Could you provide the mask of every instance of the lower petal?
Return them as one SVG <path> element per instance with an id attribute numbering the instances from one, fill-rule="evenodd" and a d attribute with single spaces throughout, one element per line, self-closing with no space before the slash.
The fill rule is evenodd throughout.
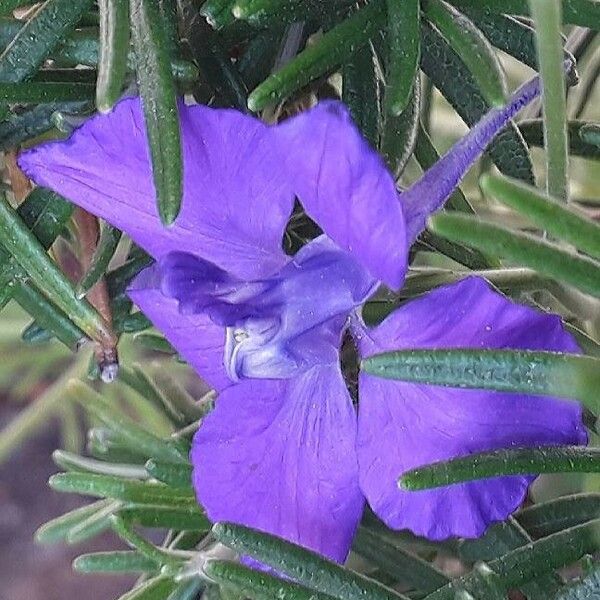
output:
<path id="1" fill-rule="evenodd" d="M 522 504 L 532 477 L 524 476 L 499 477 L 423 491 L 402 491 L 397 484 L 400 475 L 410 469 L 430 463 L 488 450 L 524 446 L 586 443 L 586 436 L 581 421 L 581 413 L 577 403 L 560 400 L 475 390 L 462 390 L 393 382 L 363 375 L 359 379 L 360 401 L 357 449 L 359 462 L 361 488 L 375 513 L 392 529 L 409 529 L 416 534 L 438 541 L 452 536 L 475 537 L 482 535 L 491 523 L 505 519 Z"/>
<path id="2" fill-rule="evenodd" d="M 580 404 L 568 400 L 477 390 L 465 390 L 389 381 L 362 374 L 359 381 L 360 402 L 357 446 L 361 487 L 374 511 L 393 529 L 407 528 L 431 539 L 442 539 L 453 536 L 474 537 L 481 535 L 492 522 L 504 519 L 521 505 L 532 477 L 518 476 L 496 478 L 416 492 L 401 491 L 396 482 L 403 472 L 422 465 L 483 451 L 511 447 L 540 445 L 585 444 L 587 440 Z M 545 314 L 512 302 L 496 292 L 482 279 L 471 277 L 452 285 L 442 287 L 404 305 L 374 329 L 358 332 L 360 354 L 364 356 L 395 349 L 424 348 L 504 348 L 577 352 L 577 345 L 563 327 L 559 317 Z"/>
<path id="3" fill-rule="evenodd" d="M 180 313 L 177 300 L 164 296 L 160 290 L 159 283 L 155 276 L 154 267 L 148 267 L 134 280 L 128 290 L 128 294 L 132 300 L 179 353 L 211 387 L 219 391 L 229 387 L 232 383 L 227 374 L 224 366 L 225 344 L 225 328 L 214 324 L 206 315 L 200 314 L 184 315 Z"/>
<path id="4" fill-rule="evenodd" d="M 199 500 L 213 521 L 231 521 L 271 533 L 318 552 L 338 562 L 345 560 L 365 503 L 358 486 L 358 470 L 355 452 L 356 421 L 350 398 L 338 367 L 330 365 L 316 367 L 292 380 L 248 380 L 228 389 L 220 395 L 215 411 L 209 415 L 195 437 L 191 455 L 194 467 L 193 482 Z"/>

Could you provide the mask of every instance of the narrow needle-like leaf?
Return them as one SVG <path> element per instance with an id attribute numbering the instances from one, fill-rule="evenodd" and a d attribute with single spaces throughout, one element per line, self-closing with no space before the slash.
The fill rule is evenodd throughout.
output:
<path id="1" fill-rule="evenodd" d="M 455 214 L 438 214 L 430 219 L 430 227 L 432 231 L 452 241 L 459 242 L 478 249 L 485 253 L 531 268 L 557 281 L 571 285 L 589 294 L 600 297 L 600 263 L 586 257 L 576 254 L 540 238 L 477 219 Z"/>
<path id="2" fill-rule="evenodd" d="M 501 106 L 505 103 L 506 89 L 506 84 L 503 71 L 495 51 L 480 30 L 464 15 L 442 0 L 425 0 L 424 6 L 425 15 L 434 23 L 463 61 L 473 76 L 486 100 L 493 106 Z"/>
<path id="3" fill-rule="evenodd" d="M 33 282 L 60 308 L 65 312 L 78 327 L 93 339 L 99 341 L 112 339 L 112 335 L 103 318 L 85 301 L 77 298 L 72 285 L 64 274 L 49 256 L 39 241 L 27 227 L 8 203 L 5 198 L 0 198 L 0 238 L 4 246 L 27 273 Z"/>
<path id="4" fill-rule="evenodd" d="M 333 600 L 331 596 L 319 593 L 290 581 L 283 580 L 263 572 L 255 570 L 233 562 L 210 559 L 203 567 L 204 574 L 211 580 L 226 588 L 232 588 L 240 593 L 242 597 L 254 600 Z"/>
<path id="5" fill-rule="evenodd" d="M 127 69 L 127 63 L 124 59 L 127 55 L 129 48 L 129 0 L 99 0 L 98 4 L 100 17 L 99 40 L 100 47 L 99 52 L 98 70 L 96 92 L 96 106 L 100 112 L 108 112 L 120 97 L 124 82 Z"/>
<path id="6" fill-rule="evenodd" d="M 499 476 L 520 474 L 529 475 L 545 473 L 596 473 L 600 472 L 600 449 L 581 447 L 568 446 L 560 447 L 512 448 L 479 453 L 446 461 L 437 462 L 405 472 L 400 478 L 398 484 L 403 489 L 414 491 L 435 488 L 463 482 Z"/>
<path id="7" fill-rule="evenodd" d="M 483 191 L 529 218 L 539 227 L 559 239 L 570 243 L 583 252 L 595 258 L 600 260 L 600 226 L 579 212 L 569 207 L 540 192 L 535 188 L 511 179 L 486 174 L 479 180 Z"/>
<path id="8" fill-rule="evenodd" d="M 73 569 L 80 573 L 150 573 L 156 571 L 158 567 L 156 561 L 150 559 L 139 552 L 135 551 L 111 551 L 109 552 L 101 552 L 79 555 L 73 562 Z"/>
<path id="9" fill-rule="evenodd" d="M 378 1 L 361 8 L 348 18 L 326 33 L 318 42 L 302 51 L 297 57 L 281 69 L 270 76 L 253 91 L 248 98 L 248 108 L 255 112 L 260 110 L 269 104 L 274 104 L 318 77 L 338 66 L 366 43 L 381 27 L 385 21 L 385 10 L 382 2 Z"/>
<path id="10" fill-rule="evenodd" d="M 563 53 L 561 35 L 562 19 L 561 0 L 528 0 L 535 25 L 540 72 L 543 86 L 542 95 L 544 114 L 544 135 L 546 151 L 547 181 L 547 190 L 550 195 L 566 202 L 568 198 L 567 170 L 568 166 L 568 146 L 566 120 L 566 104 L 565 81 L 563 67 Z"/>
<path id="11" fill-rule="evenodd" d="M 387 75 L 387 83 L 385 95 L 386 108 L 389 113 L 395 116 L 400 115 L 407 107 L 411 99 L 420 59 L 420 0 L 387 0 L 389 52 Z"/>
<path id="12" fill-rule="evenodd" d="M 169 44 L 158 3 L 154 0 L 130 0 L 130 6 L 137 74 L 152 160 L 152 167 L 160 218 L 165 225 L 172 224 L 178 215 L 181 202 L 183 181 L 182 174 L 183 165 L 176 91 L 171 71 L 171 58 L 169 52 Z"/>
<path id="13" fill-rule="evenodd" d="M 600 385 L 600 359 L 581 355 L 519 350 L 484 350 L 453 348 L 449 349 L 427 349 L 394 351 L 375 355 L 363 360 L 361 365 L 363 372 L 382 378 L 444 386 L 472 389 L 486 389 L 508 392 L 576 398 L 597 414 L 600 407 L 600 398 L 597 392 Z"/>
<path id="14" fill-rule="evenodd" d="M 313 552 L 274 536 L 232 523 L 217 523 L 213 528 L 213 533 L 220 542 L 243 554 L 246 554 L 303 584 L 323 594 L 333 595 L 340 600 L 362 600 L 367 597 L 371 600 L 407 600 L 406 597 L 365 576 L 345 568 Z"/>

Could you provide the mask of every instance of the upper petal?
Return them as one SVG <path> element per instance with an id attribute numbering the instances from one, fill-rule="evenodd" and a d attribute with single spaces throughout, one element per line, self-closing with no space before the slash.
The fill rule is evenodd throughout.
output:
<path id="1" fill-rule="evenodd" d="M 409 244 L 413 242 L 425 227 L 428 216 L 441 208 L 470 168 L 483 153 L 494 138 L 522 108 L 528 104 L 540 94 L 540 79 L 536 76 L 514 92 L 505 106 L 490 109 L 486 115 L 436 163 L 415 183 L 406 191 L 400 197 L 406 218 Z"/>
<path id="2" fill-rule="evenodd" d="M 216 325 L 204 314 L 181 314 L 177 301 L 162 294 L 160 288 L 160 279 L 156 272 L 156 266 L 152 266 L 141 272 L 134 280 L 128 290 L 128 294 L 133 301 L 162 333 L 183 358 L 193 367 L 204 380 L 219 392 L 233 384 L 227 375 L 224 364 L 225 344 L 226 339 L 224 327 Z"/>
<path id="3" fill-rule="evenodd" d="M 569 444 L 584 444 L 587 440 L 579 404 L 568 400 L 476 390 L 467 390 L 394 382 L 361 374 L 359 382 L 360 400 L 357 450 L 359 458 L 361 487 L 374 511 L 392 528 L 406 528 L 431 539 L 442 539 L 452 536 L 475 537 L 481 535 L 492 522 L 504 519 L 522 503 L 532 477 L 516 476 L 490 479 L 419 492 L 401 491 L 396 484 L 399 476 L 408 469 L 438 461 L 482 451 L 514 446 Z M 508 348 L 576 352 L 577 347 L 571 336 L 565 332 L 558 317 L 544 314 L 514 303 L 496 293 L 480 278 L 467 278 L 461 282 L 441 288 L 403 306 L 376 328 L 360 333 L 360 349 L 363 356 L 394 349 L 467 347 L 478 348 Z"/>
<path id="4" fill-rule="evenodd" d="M 408 246 L 405 229 L 405 221 L 393 178 L 380 157 L 369 145 L 357 129 L 344 105 L 335 101 L 323 101 L 313 108 L 283 122 L 274 129 L 279 140 L 290 183 L 300 199 L 308 215 L 343 249 L 349 252 L 367 268 L 373 276 L 394 288 L 400 287 L 407 267 Z"/>
<path id="5" fill-rule="evenodd" d="M 143 115 L 138 97 L 123 99 L 108 115 L 97 115 L 88 120 L 66 140 L 44 144 L 21 154 L 19 161 L 21 167 L 35 182 L 53 189 L 87 210 L 105 219 L 124 231 L 156 259 L 175 250 L 196 254 L 241 277 L 263 276 L 280 268 L 286 260 L 281 247 L 283 233 L 292 208 L 293 199 L 282 167 L 273 149 L 272 130 L 259 121 L 236 111 L 179 104 L 183 154 L 183 195 L 181 211 L 175 223 L 166 229 L 160 222 L 157 210 Z"/>
<path id="6" fill-rule="evenodd" d="M 193 483 L 199 500 L 213 521 L 232 521 L 280 536 L 341 562 L 346 558 L 364 503 L 358 484 L 358 470 L 354 447 L 356 430 L 355 414 L 338 365 L 318 366 L 292 380 L 247 380 L 223 392 L 217 401 L 215 410 L 206 418 L 194 439 L 191 457 L 194 466 Z"/>

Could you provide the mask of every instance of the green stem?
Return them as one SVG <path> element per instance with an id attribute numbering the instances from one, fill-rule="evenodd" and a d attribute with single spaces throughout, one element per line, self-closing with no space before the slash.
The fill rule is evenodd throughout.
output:
<path id="1" fill-rule="evenodd" d="M 542 97 L 544 113 L 544 123 L 547 169 L 547 190 L 549 194 L 566 202 L 568 198 L 567 168 L 568 164 L 568 142 L 566 122 L 566 95 L 563 62 L 563 52 L 561 38 L 561 29 L 562 17 L 560 0 L 529 0 L 531 12 L 535 24 L 540 70 L 543 86 Z"/>

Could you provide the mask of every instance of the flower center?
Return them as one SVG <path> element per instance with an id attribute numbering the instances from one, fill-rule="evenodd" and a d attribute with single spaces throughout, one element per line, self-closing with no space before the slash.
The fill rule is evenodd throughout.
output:
<path id="1" fill-rule="evenodd" d="M 323 236 L 304 247 L 281 271 L 263 280 L 244 281 L 227 273 L 214 265 L 190 254 L 173 253 L 161 261 L 161 288 L 165 294 L 178 299 L 180 311 L 184 313 L 206 313 L 215 324 L 223 325 L 226 330 L 224 365 L 229 376 L 234 382 L 244 378 L 262 378 L 285 379 L 313 366 L 337 361 L 339 345 L 349 312 L 364 301 L 372 291 L 375 282 L 351 257 Z"/>

